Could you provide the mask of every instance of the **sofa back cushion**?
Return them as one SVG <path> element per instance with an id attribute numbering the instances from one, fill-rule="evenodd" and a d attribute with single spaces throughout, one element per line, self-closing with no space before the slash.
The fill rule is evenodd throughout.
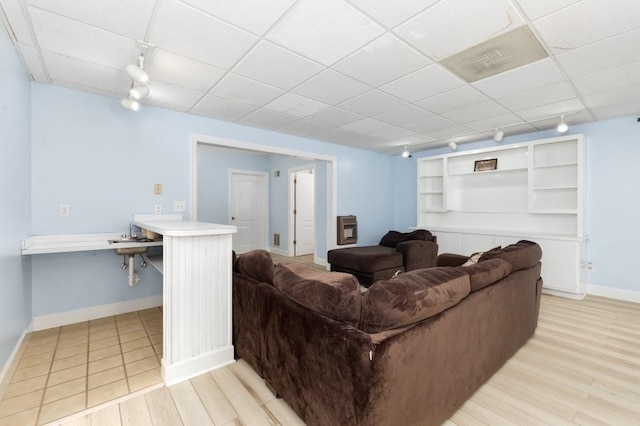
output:
<path id="1" fill-rule="evenodd" d="M 378 245 L 384 246 L 392 248 L 397 248 L 398 243 L 406 241 L 419 240 L 434 241 L 434 237 L 429 231 L 425 230 L 416 230 L 411 232 L 406 233 L 402 233 L 397 231 L 390 231 L 382 237 Z"/>
<path id="2" fill-rule="evenodd" d="M 276 266 L 274 276 L 274 286 L 290 298 L 299 304 L 332 319 L 358 327 L 361 311 L 361 298 L 359 281 L 352 275 L 345 273 L 320 271 L 311 267 L 292 262 L 293 263 L 281 263 Z"/>
<path id="3" fill-rule="evenodd" d="M 271 256 L 266 250 L 253 250 L 242 254 L 236 255 L 233 261 L 233 270 L 243 275 L 253 279 L 259 282 L 263 282 L 273 284 L 274 271 L 275 269 Z"/>
<path id="4" fill-rule="evenodd" d="M 518 242 L 494 251 L 485 252 L 479 259 L 479 263 L 492 259 L 498 258 L 510 263 L 514 272 L 534 266 L 541 260 L 542 255 L 542 251 L 540 247 L 537 243 L 525 240 L 522 240 Z"/>
<path id="5" fill-rule="evenodd" d="M 464 271 L 469 274 L 470 280 L 471 292 L 475 292 L 492 284 L 507 276 L 512 272 L 512 268 L 511 264 L 499 258 L 495 258 L 467 266 L 462 265 Z"/>
<path id="6" fill-rule="evenodd" d="M 398 275 L 391 279 L 374 283 L 364 294 L 362 316 L 360 327 L 363 331 L 370 333 L 377 333 L 385 330 L 403 327 L 433 316 L 455 305 L 470 293 L 470 278 L 463 268 L 443 267 L 421 269 Z"/>

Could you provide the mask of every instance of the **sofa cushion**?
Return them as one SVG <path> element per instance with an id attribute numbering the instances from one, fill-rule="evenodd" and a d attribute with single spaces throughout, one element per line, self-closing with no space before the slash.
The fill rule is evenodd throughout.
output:
<path id="1" fill-rule="evenodd" d="M 358 327 L 361 311 L 361 299 L 359 282 L 353 275 L 345 273 L 319 271 L 311 267 L 292 263 L 280 263 L 275 267 L 274 286 L 297 303 L 332 319 Z"/>
<path id="2" fill-rule="evenodd" d="M 484 252 L 477 252 L 472 254 L 465 263 L 460 266 L 469 266 L 478 263 L 482 257 L 483 256 L 487 253 L 491 253 L 496 251 L 501 250 L 501 246 L 498 246 Z"/>
<path id="3" fill-rule="evenodd" d="M 534 266 L 541 260 L 542 255 L 542 251 L 538 243 L 522 240 L 517 243 L 505 247 L 499 250 L 484 253 L 480 258 L 479 262 L 481 262 L 496 258 L 502 259 L 510 263 L 514 272 Z"/>
<path id="4" fill-rule="evenodd" d="M 346 268 L 363 272 L 370 273 L 380 270 L 403 267 L 403 257 L 401 253 L 392 248 L 378 245 L 374 246 L 354 247 L 330 250 L 328 253 L 328 262 L 333 265 L 337 265 Z"/>
<path id="5" fill-rule="evenodd" d="M 364 294 L 362 318 L 360 327 L 364 332 L 375 333 L 409 325 L 433 316 L 455 305 L 470 293 L 470 278 L 463 268 L 443 267 L 416 270 L 399 275 L 391 279 L 374 283 Z"/>
<path id="6" fill-rule="evenodd" d="M 509 275 L 512 270 L 511 264 L 501 259 L 495 258 L 475 264 L 467 266 L 464 266 L 464 271 L 469 274 L 470 278 L 471 292 L 475 292 L 492 284 Z"/>
<path id="7" fill-rule="evenodd" d="M 266 250 L 253 250 L 242 254 L 236 255 L 233 264 L 233 269 L 234 271 L 251 278 L 259 282 L 263 282 L 273 284 L 274 271 L 275 269 L 271 256 Z"/>
<path id="8" fill-rule="evenodd" d="M 406 233 L 402 233 L 397 231 L 390 231 L 382 237 L 379 243 L 380 246 L 384 246 L 392 248 L 397 248 L 398 243 L 407 241 L 418 240 L 433 241 L 434 238 L 430 232 L 426 230 L 417 230 L 410 232 Z"/>

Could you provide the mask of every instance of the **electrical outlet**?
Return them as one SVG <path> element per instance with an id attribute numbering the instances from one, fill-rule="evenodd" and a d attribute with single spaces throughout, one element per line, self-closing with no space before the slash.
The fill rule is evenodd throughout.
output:
<path id="1" fill-rule="evenodd" d="M 162 212 L 162 206 L 160 205 L 155 205 L 154 208 L 154 213 L 157 214 L 161 214 Z"/>
<path id="2" fill-rule="evenodd" d="M 157 195 L 162 195 L 162 185 L 161 183 L 157 183 L 155 184 L 154 185 L 154 194 Z"/>
<path id="3" fill-rule="evenodd" d="M 174 201 L 173 206 L 174 213 L 175 212 L 185 212 L 186 210 L 186 201 Z"/>
<path id="4" fill-rule="evenodd" d="M 59 205 L 59 216 L 67 217 L 70 213 L 70 209 L 69 205 L 66 205 L 63 204 Z"/>
<path id="5" fill-rule="evenodd" d="M 592 261 L 588 261 L 587 263 L 586 261 L 586 270 L 589 271 L 593 271 L 594 269 L 594 265 Z"/>

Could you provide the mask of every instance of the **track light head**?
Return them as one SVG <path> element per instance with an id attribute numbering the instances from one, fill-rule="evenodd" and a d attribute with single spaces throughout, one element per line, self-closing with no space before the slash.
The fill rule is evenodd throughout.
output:
<path id="1" fill-rule="evenodd" d="M 561 133 L 565 133 L 568 129 L 568 125 L 565 123 L 564 119 L 564 115 L 561 116 L 561 121 L 558 125 L 557 127 L 557 131 Z"/>
<path id="2" fill-rule="evenodd" d="M 137 100 L 145 97 L 149 95 L 150 92 L 149 87 L 143 84 L 139 84 L 132 87 L 129 92 L 130 97 Z"/>
<path id="3" fill-rule="evenodd" d="M 448 145 L 451 150 L 454 151 L 458 148 L 456 147 L 458 147 L 456 142 L 454 141 L 450 141 Z"/>
<path id="4" fill-rule="evenodd" d="M 122 98 L 121 101 L 121 106 L 126 109 L 133 111 L 137 111 L 139 108 L 139 104 L 135 99 L 127 98 Z"/>
<path id="5" fill-rule="evenodd" d="M 411 154 L 409 150 L 407 145 L 404 146 L 404 151 L 402 153 L 402 157 L 405 158 L 410 158 L 411 156 Z"/>
<path id="6" fill-rule="evenodd" d="M 135 81 L 141 83 L 145 83 L 149 81 L 149 77 L 146 71 L 139 66 L 134 64 L 129 64 L 126 68 L 128 75 Z"/>
<path id="7" fill-rule="evenodd" d="M 502 130 L 496 129 L 496 131 L 493 137 L 494 141 L 499 142 L 503 141 L 504 133 Z"/>

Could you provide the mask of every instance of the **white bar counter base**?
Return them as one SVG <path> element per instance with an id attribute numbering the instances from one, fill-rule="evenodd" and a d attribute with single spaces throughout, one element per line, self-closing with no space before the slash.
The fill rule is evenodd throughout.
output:
<path id="1" fill-rule="evenodd" d="M 172 220 L 153 220 L 153 216 L 134 216 L 134 224 L 143 228 L 163 235 L 163 348 L 162 375 L 165 385 L 169 386 L 230 363 L 234 362 L 234 349 L 232 343 L 232 293 L 231 289 L 232 273 L 232 235 L 238 228 L 232 226 L 199 222 Z"/>

